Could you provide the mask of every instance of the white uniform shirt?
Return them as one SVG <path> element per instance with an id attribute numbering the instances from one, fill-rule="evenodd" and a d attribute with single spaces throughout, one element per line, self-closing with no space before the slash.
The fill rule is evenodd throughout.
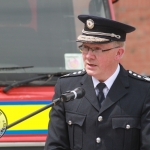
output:
<path id="1" fill-rule="evenodd" d="M 103 92 L 106 99 L 106 96 L 108 93 L 111 87 L 119 73 L 120 69 L 120 65 L 118 65 L 116 71 L 104 82 L 106 85 L 106 86 L 103 90 Z M 98 80 L 92 76 L 93 83 L 95 90 L 97 96 L 99 91 L 96 87 L 100 82 L 98 81 L 100 80 Z"/>

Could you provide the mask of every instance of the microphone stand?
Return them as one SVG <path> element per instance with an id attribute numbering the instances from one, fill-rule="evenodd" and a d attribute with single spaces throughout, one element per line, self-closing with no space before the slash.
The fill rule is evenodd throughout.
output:
<path id="1" fill-rule="evenodd" d="M 14 122 L 9 125 L 6 126 L 1 129 L 0 130 L 0 138 L 3 134 L 4 136 L 5 131 L 10 128 L 21 122 L 22 122 L 27 119 L 47 109 L 50 107 L 57 105 L 59 102 L 65 102 L 63 101 L 67 102 L 74 99 L 78 98 L 82 98 L 85 94 L 84 88 L 83 90 L 81 87 L 79 87 L 77 88 L 72 91 L 67 91 L 66 93 L 62 94 L 60 98 L 54 99 L 51 104 L 47 105 L 44 107 L 40 109 L 39 109 L 36 111 L 18 120 Z"/>
<path id="2" fill-rule="evenodd" d="M 44 107 L 26 116 L 14 122 L 7 126 L 6 125 L 6 129 L 8 129 L 14 126 L 15 125 L 20 123 L 21 122 L 22 122 L 27 119 L 45 110 L 51 107 L 57 105 L 59 102 L 64 101 L 60 98 L 58 98 L 54 100 L 53 101 L 51 104 L 47 105 Z"/>

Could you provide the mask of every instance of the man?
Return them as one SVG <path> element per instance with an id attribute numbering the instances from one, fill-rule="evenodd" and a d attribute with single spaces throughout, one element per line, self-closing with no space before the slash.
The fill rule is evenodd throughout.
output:
<path id="1" fill-rule="evenodd" d="M 120 63 L 120 61 L 125 51 L 125 46 L 126 34 L 135 30 L 135 28 L 131 26 L 122 23 L 107 19 L 94 16 L 80 15 L 79 18 L 85 25 L 81 35 L 78 37 L 77 42 L 82 42 L 79 47 L 83 57 L 85 71 L 80 71 L 69 74 L 60 78 L 57 83 L 55 89 L 55 94 L 53 99 L 59 98 L 62 94 L 69 90 L 72 90 L 78 87 L 82 87 L 85 91 L 85 97 L 67 102 L 62 102 L 56 106 L 53 107 L 50 114 L 50 121 L 48 131 L 48 136 L 46 141 L 45 150 L 150 150 L 150 78 L 136 74 L 134 72 L 125 70 Z"/>

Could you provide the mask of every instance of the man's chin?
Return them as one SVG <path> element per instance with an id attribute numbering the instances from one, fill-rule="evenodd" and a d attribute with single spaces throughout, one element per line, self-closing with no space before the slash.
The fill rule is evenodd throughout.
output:
<path id="1" fill-rule="evenodd" d="M 86 70 L 87 74 L 91 76 L 95 76 L 95 72 L 90 70 Z"/>

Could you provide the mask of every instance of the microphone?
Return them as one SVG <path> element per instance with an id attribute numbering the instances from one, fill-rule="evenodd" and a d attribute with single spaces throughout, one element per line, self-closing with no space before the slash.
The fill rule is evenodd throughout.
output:
<path id="1" fill-rule="evenodd" d="M 61 95 L 62 102 L 63 101 L 68 101 L 76 99 L 81 98 L 85 95 L 85 92 L 83 88 L 79 87 L 71 91 L 69 91 Z"/>

